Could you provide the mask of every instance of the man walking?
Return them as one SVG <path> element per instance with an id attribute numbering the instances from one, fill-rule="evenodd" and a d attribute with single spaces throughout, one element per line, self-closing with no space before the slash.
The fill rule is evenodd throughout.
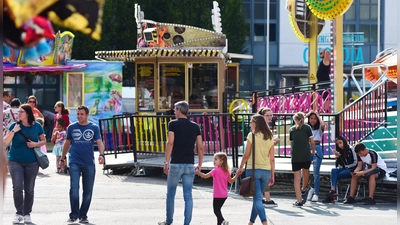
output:
<path id="1" fill-rule="evenodd" d="M 160 225 L 169 225 L 173 223 L 174 203 L 176 191 L 180 179 L 182 180 L 183 194 L 185 203 L 184 216 L 184 225 L 189 225 L 192 218 L 193 203 L 192 194 L 192 187 L 195 174 L 194 159 L 194 146 L 197 145 L 199 163 L 195 170 L 201 171 L 201 169 L 204 153 L 201 133 L 198 124 L 189 120 L 187 116 L 189 109 L 188 103 L 185 101 L 180 101 L 174 104 L 175 108 L 175 113 L 176 119 L 169 122 L 168 129 L 168 140 L 166 146 L 164 169 L 164 173 L 168 175 L 167 182 L 166 215 L 166 221 L 157 223 Z"/>
<path id="2" fill-rule="evenodd" d="M 87 215 L 90 206 L 92 195 L 95 177 L 94 147 L 94 142 L 97 143 L 99 154 L 98 160 L 99 164 L 104 164 L 104 146 L 101 139 L 99 127 L 95 124 L 88 121 L 89 114 L 89 110 L 87 106 L 79 106 L 77 109 L 77 116 L 78 122 L 69 125 L 67 129 L 67 137 L 63 147 L 60 163 L 60 167 L 64 170 L 66 155 L 69 151 L 70 155 L 69 159 L 70 185 L 70 202 L 71 212 L 69 215 L 68 223 L 73 223 L 79 218 L 79 223 L 89 223 Z M 83 190 L 81 206 L 79 208 L 79 181 L 82 173 L 82 186 Z"/>

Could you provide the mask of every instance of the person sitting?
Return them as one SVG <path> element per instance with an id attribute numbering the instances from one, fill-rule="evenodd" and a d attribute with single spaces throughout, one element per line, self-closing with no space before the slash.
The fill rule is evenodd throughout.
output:
<path id="1" fill-rule="evenodd" d="M 336 191 L 336 187 L 339 179 L 348 179 L 352 178 L 351 172 L 355 170 L 357 166 L 357 156 L 353 149 L 349 146 L 347 140 L 342 136 L 338 136 L 335 141 L 336 149 L 333 151 L 335 155 L 336 160 L 335 164 L 335 168 L 331 168 L 331 190 L 327 193 L 326 198 L 321 202 L 326 203 L 333 203 L 335 199 L 333 198 L 337 196 Z"/>
<path id="2" fill-rule="evenodd" d="M 387 170 L 386 163 L 382 159 L 377 152 L 367 149 L 363 143 L 357 143 L 354 148 L 357 155 L 358 155 L 357 160 L 358 160 L 357 167 L 352 174 L 351 187 L 350 191 L 350 195 L 344 202 L 344 204 L 353 204 L 356 202 L 354 197 L 357 187 L 358 182 L 360 178 L 364 178 L 368 180 L 369 188 L 369 198 L 365 201 L 365 205 L 375 205 L 374 194 L 376 186 L 376 179 L 379 179 L 385 176 Z"/>

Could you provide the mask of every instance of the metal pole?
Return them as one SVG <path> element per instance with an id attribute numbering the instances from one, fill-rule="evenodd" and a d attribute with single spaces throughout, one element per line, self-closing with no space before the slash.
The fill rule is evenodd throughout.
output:
<path id="1" fill-rule="evenodd" d="M 381 32 L 380 32 L 381 12 L 381 0 L 378 0 L 377 5 L 378 3 L 377 9 L 378 13 L 377 11 L 377 35 L 378 33 L 377 38 L 377 54 L 381 53 L 380 52 L 380 38 Z"/>
<path id="2" fill-rule="evenodd" d="M 266 45 L 266 90 L 269 90 L 269 42 L 270 30 L 269 26 L 270 22 L 270 0 L 267 0 L 267 19 L 266 24 L 267 28 Z"/>

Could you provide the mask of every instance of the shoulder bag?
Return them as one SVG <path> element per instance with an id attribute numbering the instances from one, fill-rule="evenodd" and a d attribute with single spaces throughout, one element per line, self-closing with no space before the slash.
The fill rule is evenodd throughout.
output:
<path id="1" fill-rule="evenodd" d="M 255 135 L 253 132 L 252 137 L 252 175 L 241 180 L 240 189 L 240 195 L 242 195 L 244 197 L 249 197 L 254 196 L 255 192 L 254 182 L 255 166 Z M 247 163 L 246 166 L 247 168 Z"/>
<path id="2" fill-rule="evenodd" d="M 46 154 L 42 152 L 40 147 L 36 147 L 33 149 L 39 166 L 40 168 L 45 169 L 49 166 L 49 162 L 48 158 Z M 27 143 L 29 140 L 20 129 L 19 133 L 23 136 Z"/>

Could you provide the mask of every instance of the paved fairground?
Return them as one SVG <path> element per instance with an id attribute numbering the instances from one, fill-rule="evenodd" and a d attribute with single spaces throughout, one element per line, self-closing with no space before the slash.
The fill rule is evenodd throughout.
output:
<path id="1" fill-rule="evenodd" d="M 115 224 L 122 225 L 157 225 L 157 222 L 165 219 L 166 176 L 161 176 L 160 169 L 147 171 L 148 176 L 140 177 L 129 175 L 103 175 L 102 167 L 98 164 L 94 192 L 91 206 L 88 215 L 90 224 L 103 225 Z M 278 207 L 266 209 L 269 225 L 295 224 L 314 225 L 320 224 L 329 225 L 347 224 L 374 225 L 397 225 L 397 206 L 396 195 L 392 193 L 391 201 L 377 200 L 377 204 L 373 206 L 364 206 L 361 201 L 355 205 L 345 205 L 340 202 L 332 204 L 325 204 L 321 202 L 313 203 L 307 202 L 302 208 L 296 208 L 291 205 L 295 202 L 294 192 L 290 191 L 292 187 L 289 180 L 287 186 L 284 185 L 273 187 L 272 198 L 278 203 Z M 59 225 L 67 224 L 69 209 L 69 176 L 55 173 L 55 155 L 48 153 L 51 165 L 48 169 L 40 171 L 44 174 L 38 176 L 35 191 L 35 200 L 31 216 L 35 225 Z M 194 206 L 192 224 L 196 225 L 200 224 L 209 225 L 217 224 L 212 209 L 212 181 L 196 179 L 193 192 Z M 222 209 L 225 219 L 229 221 L 229 225 L 247 225 L 252 205 L 251 199 L 246 199 L 234 193 L 234 188 L 231 189 L 230 195 Z M 15 211 L 12 195 L 12 188 L 10 176 L 8 176 L 6 185 L 2 223 L 4 225 L 12 224 Z M 175 205 L 174 225 L 183 225 L 183 209 L 184 205 L 181 187 L 178 187 Z M 280 187 L 290 190 L 283 193 Z M 258 219 L 255 224 L 262 224 Z"/>

